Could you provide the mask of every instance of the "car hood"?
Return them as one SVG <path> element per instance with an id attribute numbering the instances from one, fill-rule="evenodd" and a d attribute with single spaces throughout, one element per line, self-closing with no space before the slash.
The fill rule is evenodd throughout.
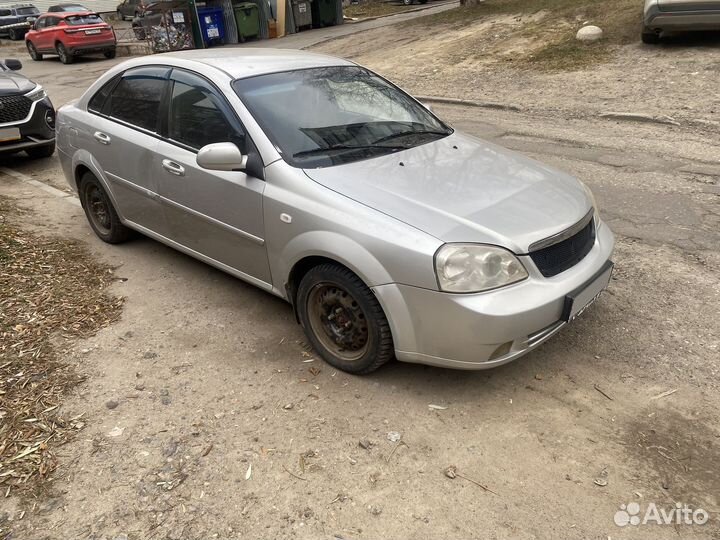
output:
<path id="1" fill-rule="evenodd" d="M 13 72 L 0 72 L 0 96 L 18 94 L 23 94 L 28 92 L 35 88 L 36 84 L 28 79 L 24 76 Z"/>
<path id="2" fill-rule="evenodd" d="M 586 216 L 593 204 L 581 183 L 570 176 L 491 143 L 456 132 L 440 140 L 384 156 L 331 167 L 305 170 L 306 175 L 322 185 L 432 235 L 445 242 L 472 242 L 502 245 L 517 253 L 527 253 L 529 245 L 566 229 Z"/>

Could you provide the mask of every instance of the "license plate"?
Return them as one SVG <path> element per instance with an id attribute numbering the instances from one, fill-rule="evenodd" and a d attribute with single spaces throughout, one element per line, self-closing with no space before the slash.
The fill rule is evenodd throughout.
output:
<path id="1" fill-rule="evenodd" d="M 5 142 L 17 140 L 21 139 L 20 132 L 18 128 L 6 128 L 4 129 L 0 129 L 0 142 Z"/>
<path id="2" fill-rule="evenodd" d="M 102 33 L 100 29 L 93 29 L 91 30 L 86 30 L 85 33 L 87 35 L 91 35 L 98 34 Z"/>
<path id="3" fill-rule="evenodd" d="M 609 260 L 595 277 L 581 287 L 572 292 L 565 297 L 565 304 L 562 319 L 567 322 L 571 322 L 583 313 L 588 307 L 594 303 L 601 294 L 608 286 L 612 274 L 613 264 Z"/>
<path id="4" fill-rule="evenodd" d="M 209 35 L 207 36 L 212 38 L 219 37 L 219 29 L 217 28 L 208 28 L 207 33 Z"/>

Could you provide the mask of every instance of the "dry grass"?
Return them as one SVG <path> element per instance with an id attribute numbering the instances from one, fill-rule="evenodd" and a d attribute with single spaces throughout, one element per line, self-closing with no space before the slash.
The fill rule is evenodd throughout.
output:
<path id="1" fill-rule="evenodd" d="M 84 246 L 64 239 L 42 237 L 24 230 L 17 226 L 21 213 L 6 199 L 0 198 L 0 481 L 1 497 L 15 490 L 37 494 L 41 491 L 57 466 L 54 449 L 68 441 L 83 425 L 82 417 L 64 418 L 61 408 L 63 396 L 83 379 L 72 366 L 64 362 L 58 348 L 64 341 L 88 336 L 119 318 L 122 307 L 122 298 L 109 296 L 104 291 L 114 278 L 111 269 L 94 261 Z"/>
<path id="2" fill-rule="evenodd" d="M 539 46 L 516 58 L 519 63 L 534 68 L 550 70 L 569 70 L 582 68 L 606 60 L 613 47 L 639 40 L 642 16 L 642 3 L 637 0 L 606 0 L 602 2 L 595 0 L 486 0 L 475 7 L 463 7 L 415 19 L 403 24 L 426 27 L 433 32 L 446 31 L 471 25 L 485 17 L 500 15 L 528 16 L 543 13 L 542 20 L 525 23 L 518 32 L 521 37 L 528 37 L 539 42 Z M 593 44 L 584 44 L 575 39 L 576 31 L 586 23 L 596 25 L 603 29 L 605 35 L 601 41 Z M 437 29 L 439 25 L 447 28 L 443 30 Z"/>

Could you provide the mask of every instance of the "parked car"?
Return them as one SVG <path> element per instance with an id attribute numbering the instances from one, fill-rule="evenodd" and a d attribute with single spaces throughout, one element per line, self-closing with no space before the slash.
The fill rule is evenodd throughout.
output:
<path id="1" fill-rule="evenodd" d="M 575 178 L 490 143 L 455 131 L 413 98 L 375 73 L 346 60 L 300 51 L 248 49 L 186 51 L 132 59 L 112 68 L 79 99 L 58 112 L 58 143 L 61 166 L 70 185 L 77 192 L 92 229 L 104 242 L 120 243 L 139 231 L 289 301 L 315 350 L 332 366 L 353 373 L 368 373 L 391 359 L 465 369 L 485 369 L 514 360 L 544 342 L 585 310 L 610 283 L 614 235 L 600 219 L 591 191 Z"/>
<path id="2" fill-rule="evenodd" d="M 40 11 L 32 4 L 27 3 L 25 4 L 20 4 L 0 5 L 0 26 L 12 25 L 22 23 L 32 23 L 40 15 Z M 16 28 L 9 28 L 0 30 L 0 37 L 7 37 L 11 40 L 21 40 L 29 28 L 29 25 Z"/>
<path id="3" fill-rule="evenodd" d="M 133 18 L 138 16 L 145 6 L 145 2 L 142 0 L 125 0 L 117 6 L 117 15 L 119 20 L 124 20 L 128 19 L 132 20 Z"/>
<path id="4" fill-rule="evenodd" d="M 4 155 L 24 151 L 32 158 L 50 157 L 55 151 L 55 110 L 43 87 L 17 72 L 22 69 L 22 63 L 15 59 L 6 59 L 0 63 L 0 154 Z"/>
<path id="5" fill-rule="evenodd" d="M 137 39 L 144 40 L 150 32 L 150 28 L 161 24 L 163 16 L 163 14 L 167 14 L 174 9 L 187 10 L 187 2 L 183 0 L 160 0 L 162 1 L 153 2 L 146 4 L 140 12 L 132 20 L 132 28 Z"/>
<path id="6" fill-rule="evenodd" d="M 55 5 L 49 7 L 47 11 L 50 13 L 59 12 L 70 12 L 74 13 L 81 12 L 92 12 L 88 8 L 82 5 L 78 4 L 68 3 L 63 4 L 59 4 Z"/>
<path id="7" fill-rule="evenodd" d="M 667 32 L 682 32 L 720 30 L 720 0 L 646 0 L 644 12 L 644 23 L 642 31 L 642 42 L 650 44 L 659 43 L 663 34 Z"/>
<path id="8" fill-rule="evenodd" d="M 116 57 L 116 37 L 112 27 L 103 21 L 98 14 L 87 12 L 83 13 L 63 12 L 45 14 L 38 18 L 31 30 L 26 35 L 26 45 L 31 58 L 36 61 L 42 60 L 45 54 L 57 54 L 63 64 L 71 64 L 77 56 L 101 53 L 108 59 Z"/>

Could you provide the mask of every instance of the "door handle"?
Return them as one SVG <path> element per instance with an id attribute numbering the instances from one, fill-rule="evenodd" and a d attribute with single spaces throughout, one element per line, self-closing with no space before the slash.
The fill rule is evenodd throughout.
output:
<path id="1" fill-rule="evenodd" d="M 94 138 L 99 142 L 106 145 L 110 144 L 111 140 L 111 138 L 106 134 L 102 132 L 98 131 L 94 133 Z"/>
<path id="2" fill-rule="evenodd" d="M 173 161 L 167 159 L 163 159 L 162 164 L 163 168 L 168 172 L 177 176 L 184 176 L 185 172 L 184 167 Z"/>

